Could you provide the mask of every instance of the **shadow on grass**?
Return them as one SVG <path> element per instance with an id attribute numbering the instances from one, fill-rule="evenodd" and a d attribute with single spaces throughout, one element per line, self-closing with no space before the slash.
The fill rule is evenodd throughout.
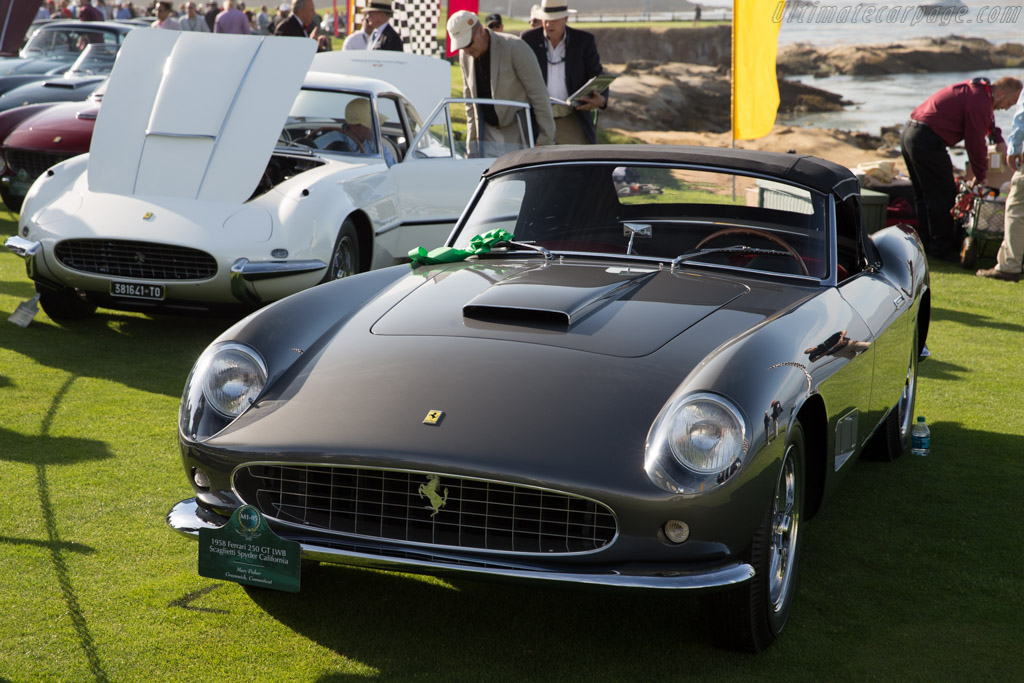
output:
<path id="1" fill-rule="evenodd" d="M 45 366 L 60 369 L 78 376 L 108 380 L 144 391 L 176 397 L 180 395 L 191 366 L 202 351 L 219 333 L 235 322 L 236 318 L 190 318 L 167 316 L 148 318 L 102 310 L 91 318 L 67 323 L 62 326 L 47 323 L 38 319 L 25 329 L 0 320 L 0 347 L 22 354 Z"/>
<path id="2" fill-rule="evenodd" d="M 417 677 L 441 680 L 593 680 L 598 677 L 624 681 L 630 670 L 651 681 L 671 674 L 689 656 L 708 657 L 708 646 L 702 636 L 698 602 L 691 596 L 544 588 L 458 580 L 449 587 L 404 576 L 324 565 L 310 574 L 299 596 L 249 589 L 251 598 L 272 616 L 304 636 L 345 657 L 378 669 L 383 680 L 407 680 Z M 319 681 L 343 680 L 352 676 L 326 672 Z"/>
<path id="3" fill-rule="evenodd" d="M 987 327 L 1014 332 L 1024 332 L 1024 325 L 1009 322 L 1005 322 L 1000 319 L 978 314 L 945 308 L 932 308 L 931 315 L 931 322 L 947 321 L 971 327 Z"/>
<path id="4" fill-rule="evenodd" d="M 969 374 L 969 370 L 966 366 L 948 362 L 942 360 L 938 360 L 935 355 L 931 355 L 926 361 L 919 364 L 919 373 L 921 377 L 933 379 L 962 379 Z"/>
<path id="5" fill-rule="evenodd" d="M 21 300 L 26 300 L 32 297 L 35 293 L 35 289 L 32 281 L 26 279 L 23 281 L 12 281 L 0 280 L 0 295 L 12 296 Z"/>
<path id="6" fill-rule="evenodd" d="M 33 545 L 47 550 L 65 606 L 65 612 L 71 623 L 94 680 L 101 681 L 108 680 L 73 584 L 66 558 L 68 552 L 93 552 L 92 548 L 77 543 L 64 541 L 60 536 L 48 479 L 48 467 L 108 458 L 112 456 L 104 442 L 75 438 L 53 438 L 48 436 L 53 420 L 61 403 L 77 377 L 72 374 L 53 396 L 50 407 L 42 421 L 39 437 L 29 437 L 7 430 L 0 430 L 0 443 L 4 444 L 3 454 L 0 459 L 34 465 L 35 476 L 43 525 L 46 531 L 46 540 L 0 537 L 0 542 L 16 545 Z"/>

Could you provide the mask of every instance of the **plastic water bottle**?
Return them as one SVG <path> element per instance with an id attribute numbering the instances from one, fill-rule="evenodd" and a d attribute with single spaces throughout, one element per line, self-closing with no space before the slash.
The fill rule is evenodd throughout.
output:
<path id="1" fill-rule="evenodd" d="M 917 420 L 912 429 L 911 438 L 912 436 L 911 453 L 918 456 L 925 456 L 929 455 L 930 449 L 930 431 L 923 416 L 918 416 Z"/>

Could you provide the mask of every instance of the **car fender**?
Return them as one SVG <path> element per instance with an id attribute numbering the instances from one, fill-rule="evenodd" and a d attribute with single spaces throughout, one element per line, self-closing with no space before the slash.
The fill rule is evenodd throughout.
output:
<path id="1" fill-rule="evenodd" d="M 34 104 L 17 107 L 4 111 L 0 111 L 0 141 L 5 141 L 9 134 L 23 122 L 32 117 L 41 111 L 52 107 L 54 103 L 45 103 L 43 104 Z"/>
<path id="2" fill-rule="evenodd" d="M 259 352 L 268 368 L 268 387 L 304 355 L 315 352 L 318 342 L 345 324 L 351 315 L 360 310 L 368 301 L 387 291 L 398 281 L 409 274 L 409 266 L 396 266 L 368 272 L 309 288 L 258 310 L 226 330 L 214 342 L 235 342 L 245 344 Z M 412 287 L 423 282 L 410 278 L 405 281 Z M 407 288 L 398 287 L 404 293 Z"/>
<path id="3" fill-rule="evenodd" d="M 36 221 L 36 213 L 51 208 L 55 201 L 65 194 L 71 191 L 72 187 L 83 175 L 87 168 L 88 154 L 82 154 L 54 165 L 35 180 L 27 192 L 22 207 L 19 219 L 20 234 L 24 235 L 24 231 L 28 225 Z"/>
<path id="4" fill-rule="evenodd" d="M 822 444 L 807 444 L 808 467 L 824 473 L 817 487 L 831 489 L 838 469 L 864 446 L 858 442 L 852 450 L 836 441 L 838 430 L 867 411 L 870 396 L 872 361 L 871 334 L 866 324 L 833 287 L 827 287 L 726 341 L 690 373 L 666 404 L 684 394 L 709 393 L 725 397 L 739 409 L 746 424 L 748 449 L 746 460 L 737 479 L 747 483 L 730 486 L 738 495 L 751 496 L 757 510 L 767 505 L 774 488 L 790 428 L 796 419 L 802 419 L 806 430 L 825 435 Z M 826 354 L 813 360 L 810 351 L 820 347 L 823 341 L 843 330 L 848 338 L 863 345 L 860 352 L 852 356 Z M 676 342 L 685 343 L 690 334 L 713 334 L 701 329 L 716 323 L 707 319 Z M 825 424 L 806 424 L 814 420 L 824 420 Z M 805 411 L 810 402 L 816 407 Z"/>

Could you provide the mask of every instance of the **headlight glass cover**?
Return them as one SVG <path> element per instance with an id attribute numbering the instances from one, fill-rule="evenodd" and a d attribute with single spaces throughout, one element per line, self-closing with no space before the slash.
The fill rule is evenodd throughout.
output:
<path id="1" fill-rule="evenodd" d="M 670 402 L 662 411 L 651 428 L 646 449 L 645 468 L 652 480 L 661 487 L 677 493 L 696 494 L 706 492 L 723 484 L 742 468 L 748 448 L 746 423 L 739 409 L 724 397 L 709 393 L 695 393 L 681 396 Z"/>
<path id="2" fill-rule="evenodd" d="M 721 472 L 726 469 L 743 454 L 744 429 L 741 422 L 736 414 L 722 402 L 706 399 L 699 399 L 682 404 L 670 418 L 668 442 L 673 454 L 681 464 L 695 472 L 705 474 Z"/>
<path id="3" fill-rule="evenodd" d="M 226 343 L 213 348 L 204 355 L 209 357 L 200 360 L 202 367 L 197 378 L 201 385 L 204 397 L 217 412 L 231 419 L 238 417 L 253 403 L 263 390 L 267 381 L 267 370 L 263 361 L 255 351 L 245 345 L 234 343 Z"/>

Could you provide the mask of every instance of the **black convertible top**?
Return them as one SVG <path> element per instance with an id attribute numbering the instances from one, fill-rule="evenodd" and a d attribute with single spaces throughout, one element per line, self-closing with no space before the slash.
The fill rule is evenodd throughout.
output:
<path id="1" fill-rule="evenodd" d="M 645 145 L 591 145 L 577 146 L 555 145 L 534 148 L 508 154 L 498 158 L 483 175 L 488 177 L 514 168 L 542 164 L 597 161 L 621 164 L 664 163 L 676 165 L 689 165 L 721 168 L 741 173 L 751 173 L 773 177 L 834 195 L 841 201 L 860 192 L 859 182 L 849 169 L 821 158 L 804 155 L 771 152 L 696 146 Z"/>

